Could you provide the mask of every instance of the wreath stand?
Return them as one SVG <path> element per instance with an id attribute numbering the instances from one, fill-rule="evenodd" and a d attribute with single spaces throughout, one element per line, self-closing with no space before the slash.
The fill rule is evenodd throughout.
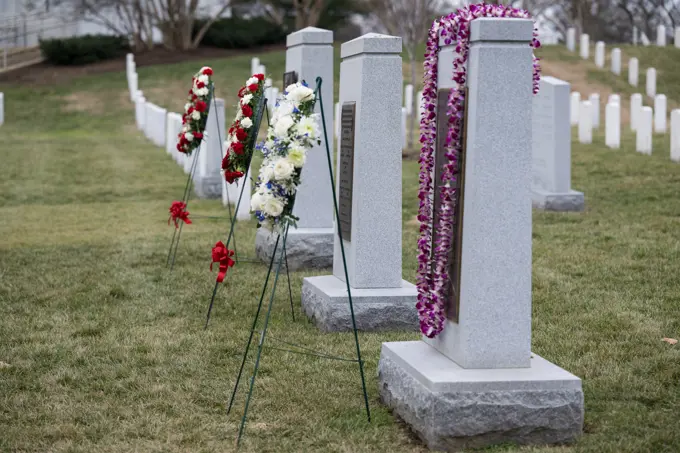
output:
<path id="1" fill-rule="evenodd" d="M 240 262 L 258 262 L 254 259 L 238 259 L 238 254 L 236 250 L 235 225 L 235 216 L 239 209 L 242 200 L 245 184 L 243 184 L 235 207 L 234 217 L 231 218 L 230 228 L 225 246 L 228 249 L 233 237 L 234 243 L 234 253 L 236 265 Z M 255 124 L 257 125 L 253 128 L 252 135 L 253 143 L 257 138 L 264 111 L 267 116 L 267 124 L 270 124 L 269 113 L 267 109 L 267 98 L 263 95 L 260 100 L 255 116 Z M 288 285 L 288 290 L 291 310 L 292 320 L 295 321 L 295 317 L 290 278 L 286 251 L 284 240 L 283 253 L 285 264 L 286 274 Z M 220 282 L 216 280 L 207 312 L 204 330 L 208 328 L 215 299 Z M 248 162 L 248 168 L 250 168 L 250 164 L 252 160 L 252 153 Z M 181 224 L 180 226 L 180 234 L 181 232 Z"/>
<path id="2" fill-rule="evenodd" d="M 192 161 L 189 173 L 181 201 L 188 207 L 193 186 L 193 182 L 200 155 L 202 146 L 198 146 Z M 166 262 L 166 266 L 173 270 L 180 241 L 184 222 L 181 222 L 179 226 L 174 229 L 170 245 Z M 227 202 L 228 216 L 230 220 L 232 234 L 234 237 L 234 254 L 236 262 L 254 262 L 257 260 L 244 258 L 240 259 L 237 250 L 235 233 L 233 232 L 238 210 L 238 204 L 232 213 L 231 202 L 229 195 L 229 191 L 227 191 Z M 256 125 L 251 132 L 249 138 L 254 142 L 257 138 L 261 120 L 261 109 L 258 117 L 256 117 Z M 211 81 L 208 105 L 208 116 L 212 104 L 216 109 L 216 103 L 214 93 L 214 83 Z M 215 117 L 217 125 L 216 129 L 220 146 L 221 157 L 224 157 L 223 143 L 217 115 Z M 211 219 L 215 220 L 224 218 L 221 216 L 210 216 L 194 215 L 192 219 Z M 259 109 L 266 107 L 266 101 L 263 94 L 260 100 Z M 239 204 L 246 185 L 242 184 L 241 190 L 239 196 Z M 250 159 L 248 162 L 248 168 L 250 168 Z"/>
<path id="3" fill-rule="evenodd" d="M 227 415 L 231 412 L 238 388 L 257 327 L 273 266 L 281 242 L 281 249 L 279 253 L 273 285 L 259 338 L 253 373 L 251 377 L 243 414 L 241 420 L 237 440 L 237 448 L 244 434 L 248 411 L 253 392 L 268 329 L 271 312 L 282 265 L 286 262 L 285 248 L 288 232 L 288 225 L 282 235 L 278 235 L 269 264 L 268 270 L 241 363 L 228 406 Z M 316 351 L 310 348 L 274 338 L 270 335 L 269 340 L 279 343 L 285 347 L 269 346 L 269 349 L 306 355 L 327 359 L 357 363 L 359 370 L 366 413 L 368 422 L 371 421 L 370 412 L 362 359 L 352 301 L 351 290 L 341 229 L 336 228 L 339 240 L 343 263 L 345 278 L 353 329 L 356 352 L 356 358 L 339 357 Z M 332 165 L 332 158 L 326 128 L 326 121 L 323 108 L 323 101 L 321 92 L 322 78 L 317 76 L 315 94 L 320 106 L 324 138 L 335 213 L 336 218 L 340 218 L 334 182 L 335 180 Z M 296 349 L 285 348 L 291 347 Z"/>

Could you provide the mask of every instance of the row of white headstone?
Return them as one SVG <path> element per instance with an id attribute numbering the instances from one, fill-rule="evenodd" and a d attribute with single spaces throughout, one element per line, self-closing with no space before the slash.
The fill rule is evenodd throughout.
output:
<path id="1" fill-rule="evenodd" d="M 220 143 L 218 130 L 224 130 L 224 100 L 216 99 L 210 107 L 209 116 L 206 128 L 205 138 L 201 144 L 200 154 L 195 151 L 190 157 L 177 150 L 178 137 L 182 129 L 182 114 L 170 112 L 146 99 L 142 91 L 138 89 L 138 76 L 133 54 L 127 54 L 126 70 L 131 99 L 135 105 L 135 121 L 138 129 L 144 133 L 145 137 L 158 147 L 164 147 L 166 151 L 183 170 L 187 174 L 193 173 L 193 180 L 197 187 L 197 194 L 202 197 L 210 197 L 219 196 L 220 188 L 217 181 L 221 181 L 221 197 L 224 205 L 231 204 L 235 205 L 241 188 L 234 185 L 228 185 L 220 175 L 221 163 L 221 157 L 225 151 L 225 142 Z M 250 218 L 249 208 L 250 204 L 250 178 L 244 178 L 245 189 L 237 215 L 237 220 L 246 220 Z"/>
<path id="2" fill-rule="evenodd" d="M 637 58 L 633 57 L 629 59 L 628 68 L 628 81 L 630 85 L 637 87 L 639 82 L 639 62 Z M 657 76 L 655 68 L 648 68 L 646 74 L 646 93 L 648 97 L 654 98 L 656 94 L 656 80 Z M 605 68 L 605 43 L 599 40 L 595 46 L 595 52 L 594 61 L 596 66 L 600 68 Z M 618 48 L 614 48 L 611 53 L 611 72 L 617 75 L 621 75 L 621 50 Z M 581 35 L 580 48 L 580 56 L 584 59 L 588 59 L 589 55 L 589 38 L 587 34 Z M 574 48 L 567 46 L 572 50 Z"/>
<path id="3" fill-rule="evenodd" d="M 667 130 L 667 97 L 662 94 L 656 95 L 654 99 L 654 108 L 643 106 L 643 99 L 641 94 L 637 93 L 631 96 L 630 105 L 630 130 L 636 133 L 636 151 L 651 155 L 653 133 L 664 134 Z M 578 125 L 578 134 L 579 142 L 588 144 L 592 142 L 592 131 L 599 128 L 600 108 L 600 99 L 597 93 L 591 94 L 588 100 L 581 101 L 580 93 L 572 92 L 570 103 L 570 121 L 572 125 Z M 613 94 L 609 96 L 605 111 L 605 145 L 614 149 L 620 148 L 621 138 L 621 100 L 619 94 Z M 680 109 L 676 109 L 671 112 L 670 118 L 671 144 L 670 156 L 672 161 L 680 161 Z"/>
<path id="4" fill-rule="evenodd" d="M 0 126 L 4 124 L 4 93 L 2 92 L 0 92 Z"/>
<path id="5" fill-rule="evenodd" d="M 572 27 L 567 30 L 566 38 L 565 39 L 567 48 L 571 51 L 575 51 L 576 41 L 576 29 Z M 666 25 L 658 25 L 657 30 L 656 45 L 662 47 L 667 45 Z M 587 60 L 589 35 L 583 33 L 580 38 L 581 50 L 581 56 Z M 646 46 L 651 43 L 644 33 L 640 34 L 636 26 L 633 29 L 633 44 L 638 45 L 638 36 L 640 36 L 642 43 Z M 680 48 L 680 27 L 675 27 L 674 32 L 674 45 L 676 48 Z"/>

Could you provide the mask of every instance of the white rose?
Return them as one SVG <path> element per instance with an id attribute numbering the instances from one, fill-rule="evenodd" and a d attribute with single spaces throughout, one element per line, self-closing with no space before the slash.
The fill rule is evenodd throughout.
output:
<path id="1" fill-rule="evenodd" d="M 289 179 L 294 172 L 295 168 L 291 162 L 286 158 L 280 158 L 274 165 L 273 171 L 275 178 L 279 181 L 283 181 Z"/>
<path id="2" fill-rule="evenodd" d="M 251 211 L 262 211 L 263 201 L 264 201 L 262 196 L 259 192 L 255 192 L 252 197 L 251 200 Z"/>
<path id="3" fill-rule="evenodd" d="M 287 137 L 288 131 L 294 123 L 293 117 L 288 116 L 283 117 L 279 118 L 275 125 L 274 130 L 275 135 L 281 138 Z"/>
<path id="4" fill-rule="evenodd" d="M 196 111 L 193 111 L 191 115 L 193 120 L 200 120 L 201 116 L 201 114 L 200 112 L 195 110 Z"/>
<path id="5" fill-rule="evenodd" d="M 290 93 L 296 89 L 298 85 L 296 84 L 291 84 L 285 88 L 285 92 L 288 93 Z"/>
<path id="6" fill-rule="evenodd" d="M 245 94 L 241 100 L 241 104 L 244 105 L 248 105 L 254 96 L 251 94 Z"/>
<path id="7" fill-rule="evenodd" d="M 245 129 L 249 129 L 253 124 L 252 120 L 251 119 L 246 117 L 247 118 L 243 118 L 240 122 L 240 125 Z"/>
<path id="8" fill-rule="evenodd" d="M 193 141 L 194 137 L 192 133 L 190 132 L 186 132 L 185 135 L 186 140 L 189 142 Z"/>
<path id="9" fill-rule="evenodd" d="M 266 183 L 270 181 L 274 180 L 275 176 L 273 167 L 270 165 L 266 165 L 268 166 L 263 166 L 260 172 L 260 177 L 263 183 Z"/>
<path id="10" fill-rule="evenodd" d="M 274 217 L 278 217 L 282 212 L 284 208 L 284 204 L 280 199 L 273 197 L 266 199 L 263 206 L 263 211 L 268 215 Z"/>
<path id="11" fill-rule="evenodd" d="M 314 98 L 313 90 L 307 87 L 301 85 L 298 86 L 287 95 L 287 99 L 291 100 L 291 101 L 299 103 L 299 102 L 313 100 Z"/>

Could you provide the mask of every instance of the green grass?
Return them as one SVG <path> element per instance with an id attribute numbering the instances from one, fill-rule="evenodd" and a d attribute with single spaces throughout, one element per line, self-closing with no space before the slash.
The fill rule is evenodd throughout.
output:
<path id="1" fill-rule="evenodd" d="M 0 451 L 109 452 L 145 451 L 182 452 L 232 451 L 245 395 L 240 393 L 234 413 L 228 417 L 225 408 L 265 274 L 264 265 L 239 263 L 220 291 L 210 330 L 201 329 L 215 276 L 208 271 L 212 244 L 226 235 L 227 222 L 198 221 L 184 231 L 177 265 L 172 274 L 164 266 L 171 230 L 167 225 L 167 207 L 182 191 L 186 176 L 161 150 L 150 145 L 134 127 L 133 109 L 126 97 L 123 73 L 84 77 L 70 85 L 45 88 L 4 85 L 6 122 L 0 129 L 3 146 L 0 186 L 0 359 L 0 411 Z M 680 348 L 660 341 L 664 337 L 680 338 L 680 200 L 677 196 L 680 166 L 669 161 L 667 139 L 656 137 L 654 156 L 635 154 L 631 136 L 625 135 L 621 151 L 607 150 L 598 134 L 594 145 L 573 145 L 573 187 L 586 193 L 587 212 L 574 214 L 534 213 L 533 351 L 583 378 L 586 407 L 585 435 L 573 447 L 495 447 L 495 452 L 678 452 L 680 447 L 677 417 L 680 410 Z M 354 365 L 265 350 L 242 452 L 420 452 L 423 446 L 378 401 L 376 370 L 381 342 L 419 338 L 416 333 L 361 333 L 360 339 L 365 357 L 373 423 L 365 422 L 357 370 Z M 313 272 L 292 273 L 293 294 L 299 319 L 292 323 L 283 287 L 278 293 L 270 334 L 338 355 L 353 356 L 351 334 L 322 334 L 299 313 L 301 279 Z M 140 86 L 151 99 L 178 111 L 182 103 L 172 90 L 185 90 L 199 64 L 139 68 Z M 403 161 L 404 278 L 414 281 L 417 228 L 411 221 L 416 211 L 417 162 Z M 218 92 L 230 106 L 251 65 L 249 57 L 204 62 L 214 67 Z M 255 223 L 238 224 L 238 245 L 241 252 L 253 256 Z M 193 214 L 225 214 L 218 201 L 195 201 L 189 208 Z M 283 53 L 261 55 L 270 73 L 283 75 Z"/>

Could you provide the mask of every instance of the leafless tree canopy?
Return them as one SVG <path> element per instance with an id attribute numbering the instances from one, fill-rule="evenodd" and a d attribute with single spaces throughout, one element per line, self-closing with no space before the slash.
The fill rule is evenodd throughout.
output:
<path id="1" fill-rule="evenodd" d="M 552 25 L 556 31 L 565 34 L 567 28 L 573 26 L 580 32 L 587 33 L 595 40 L 602 40 L 608 42 L 630 42 L 632 38 L 632 31 L 634 26 L 644 33 L 651 39 L 656 36 L 656 29 L 659 24 L 665 25 L 669 34 L 675 26 L 680 25 L 680 0 L 530 0 L 523 3 L 524 7 L 530 11 L 534 17 L 539 17 Z"/>
<path id="2" fill-rule="evenodd" d="M 202 14 L 208 19 L 193 37 L 194 25 L 202 6 L 200 0 L 76 0 L 76 9 L 88 19 L 101 24 L 115 32 L 132 37 L 135 47 L 140 49 L 153 47 L 153 28 L 155 27 L 162 33 L 164 45 L 171 49 L 187 50 L 197 47 L 200 41 L 212 23 L 219 18 L 230 5 L 230 0 L 222 0 L 217 2 L 217 6 L 210 15 Z"/>

